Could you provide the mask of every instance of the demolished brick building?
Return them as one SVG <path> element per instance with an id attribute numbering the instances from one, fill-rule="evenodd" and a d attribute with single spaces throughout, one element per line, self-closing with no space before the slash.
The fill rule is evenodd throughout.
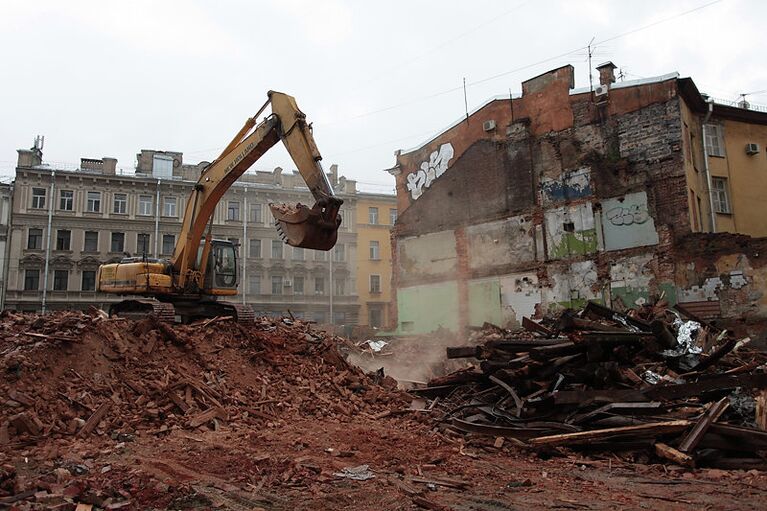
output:
<path id="1" fill-rule="evenodd" d="M 762 153 L 744 163 L 758 169 L 750 183 L 727 164 L 708 164 L 718 149 L 744 152 L 741 139 L 725 140 L 725 136 L 746 133 L 753 143 L 767 142 L 767 113 L 713 104 L 700 94 L 693 81 L 674 74 L 615 84 L 611 62 L 600 67 L 600 86 L 574 91 L 574 69 L 568 65 L 523 82 L 521 97 L 494 98 L 417 149 L 396 152 L 396 165 L 387 171 L 396 176 L 399 215 L 393 234 L 395 325 L 400 333 L 425 333 L 441 328 L 458 331 L 487 322 L 512 327 L 526 316 L 539 316 L 552 308 L 575 307 L 593 299 L 620 310 L 661 298 L 704 317 L 767 318 L 767 254 L 767 222 L 760 220 L 759 205 L 767 190 L 767 163 Z M 733 213 L 744 219 L 737 227 Z M 750 193 L 736 195 L 751 185 Z"/>

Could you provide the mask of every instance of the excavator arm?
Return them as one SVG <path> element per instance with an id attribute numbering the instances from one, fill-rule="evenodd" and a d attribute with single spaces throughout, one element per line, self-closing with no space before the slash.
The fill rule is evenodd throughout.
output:
<path id="1" fill-rule="evenodd" d="M 318 250 L 329 250 L 335 245 L 341 218 L 338 212 L 343 201 L 336 197 L 320 163 L 321 158 L 305 116 L 299 109 L 294 98 L 281 92 L 269 91 L 267 103 L 249 120 L 216 160 L 204 169 L 186 205 L 181 232 L 171 260 L 179 289 L 202 289 L 206 265 L 200 261 L 207 261 L 211 246 L 210 226 L 215 207 L 235 181 L 269 149 L 281 139 L 316 201 L 312 208 L 303 205 L 269 204 L 282 239 L 290 245 Z M 257 118 L 271 103 L 272 113 L 257 125 Z M 207 228 L 208 233 L 200 254 L 200 245 Z"/>

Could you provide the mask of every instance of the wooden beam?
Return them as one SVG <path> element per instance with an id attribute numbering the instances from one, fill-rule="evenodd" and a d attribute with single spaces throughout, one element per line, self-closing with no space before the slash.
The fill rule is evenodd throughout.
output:
<path id="1" fill-rule="evenodd" d="M 694 461 L 692 457 L 666 444 L 659 442 L 655 442 L 655 451 L 658 456 L 666 459 L 682 466 L 690 467 L 694 467 Z"/>
<path id="2" fill-rule="evenodd" d="M 690 426 L 692 422 L 685 420 L 676 420 L 672 421 L 650 423 L 634 426 L 620 427 L 546 436 L 531 439 L 527 442 L 532 446 L 555 445 L 574 445 L 588 443 L 594 440 L 601 440 L 616 437 L 629 435 L 633 437 L 642 436 L 655 436 L 682 431 Z"/>
<path id="3" fill-rule="evenodd" d="M 715 422 L 729 405 L 728 397 L 725 397 L 710 406 L 705 411 L 692 429 L 682 441 L 679 448 L 681 452 L 687 453 L 695 449 L 713 422 Z"/>

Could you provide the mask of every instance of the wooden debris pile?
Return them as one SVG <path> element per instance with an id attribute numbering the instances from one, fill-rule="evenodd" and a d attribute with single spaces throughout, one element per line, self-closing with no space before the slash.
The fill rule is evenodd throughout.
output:
<path id="1" fill-rule="evenodd" d="M 343 420 L 358 414 L 373 416 L 410 402 L 409 396 L 398 391 L 392 378 L 367 376 L 360 368 L 349 365 L 337 351 L 338 339 L 315 330 L 307 323 L 286 318 L 260 318 L 252 325 L 244 326 L 224 317 L 188 325 L 170 325 L 151 318 L 139 321 L 110 319 L 98 310 L 89 315 L 78 312 L 58 312 L 43 316 L 5 312 L 0 317 L 0 447 L 16 448 L 43 443 L 46 439 L 109 438 L 128 441 L 137 434 L 162 435 L 175 430 L 213 429 L 238 425 L 251 428 L 278 427 L 288 421 L 303 417 Z"/>
<path id="2" fill-rule="evenodd" d="M 705 465 L 723 468 L 767 468 L 767 439 L 764 390 L 767 386 L 767 356 L 749 347 L 747 338 L 739 340 L 686 312 L 683 308 L 647 307 L 624 314 L 591 302 L 580 312 L 570 310 L 544 324 L 525 319 L 522 332 L 510 332 L 488 324 L 479 334 L 482 344 L 447 348 L 447 358 L 472 358 L 478 360 L 468 367 L 430 381 L 426 387 L 410 391 L 432 401 L 430 407 L 439 412 L 442 427 L 466 433 L 507 438 L 520 444 L 546 449 L 568 447 L 597 451 L 627 452 L 638 461 L 655 455 L 685 466 Z"/>

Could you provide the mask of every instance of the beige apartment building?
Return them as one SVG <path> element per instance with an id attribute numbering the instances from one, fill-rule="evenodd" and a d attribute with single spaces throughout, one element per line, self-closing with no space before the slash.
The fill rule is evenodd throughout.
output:
<path id="1" fill-rule="evenodd" d="M 0 311 L 4 308 L 5 285 L 7 277 L 8 262 L 8 246 L 7 241 L 10 222 L 11 202 L 12 186 L 8 183 L 0 183 Z"/>
<path id="2" fill-rule="evenodd" d="M 182 153 L 144 150 L 138 154 L 135 172 L 127 175 L 117 170 L 117 162 L 114 158 L 82 159 L 78 168 L 69 169 L 55 168 L 43 163 L 41 149 L 36 146 L 29 150 L 19 150 L 13 194 L 12 222 L 9 231 L 8 276 L 5 307 L 12 309 L 30 311 L 86 308 L 91 304 L 102 308 L 122 298 L 96 292 L 96 273 L 100 263 L 117 261 L 126 256 L 166 257 L 172 254 L 181 225 L 185 203 L 206 161 L 196 165 L 184 164 Z M 345 202 L 341 212 L 343 220 L 336 247 L 330 252 L 306 250 L 285 245 L 278 237 L 268 205 L 273 202 L 313 204 L 313 198 L 298 172 L 262 171 L 246 174 L 229 190 L 216 209 L 213 220 L 213 236 L 239 243 L 239 295 L 230 299 L 250 304 L 258 314 L 275 315 L 289 314 L 321 323 L 357 325 L 359 314 L 356 280 L 357 239 L 356 226 L 356 182 L 338 177 L 335 164 L 328 176 Z"/>

